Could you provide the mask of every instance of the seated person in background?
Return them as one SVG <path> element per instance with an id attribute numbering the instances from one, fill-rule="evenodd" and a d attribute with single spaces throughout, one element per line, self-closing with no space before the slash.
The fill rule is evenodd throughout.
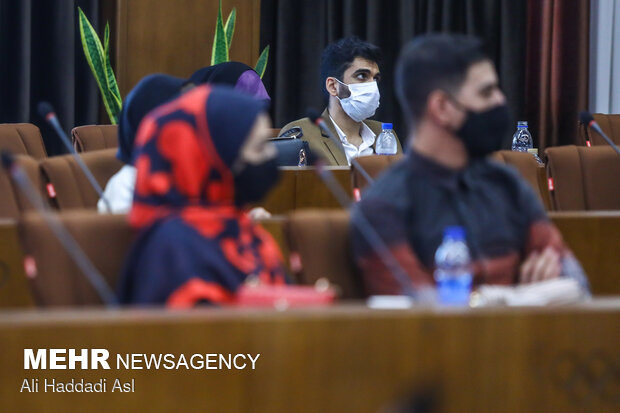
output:
<path id="1" fill-rule="evenodd" d="M 368 294 L 399 294 L 401 288 L 379 257 L 362 236 L 355 223 L 365 218 L 375 229 L 409 276 L 414 286 L 433 285 L 434 255 L 441 241 L 445 227 L 457 225 L 465 228 L 467 244 L 472 255 L 474 284 L 506 284 L 527 283 L 563 276 L 572 276 L 585 281 L 582 268 L 562 240 L 561 234 L 549 220 L 540 201 L 529 185 L 512 169 L 486 159 L 487 155 L 502 148 L 510 128 L 510 115 L 492 62 L 483 52 L 479 39 L 457 35 L 427 35 L 415 39 L 405 47 L 398 62 L 395 77 L 397 94 L 410 125 L 410 150 L 405 157 L 370 187 L 361 202 L 354 206 L 352 213 L 352 246 L 355 259 L 362 271 Z"/>
<path id="2" fill-rule="evenodd" d="M 253 275 L 262 283 L 283 283 L 285 276 L 281 266 L 281 257 L 277 246 L 269 234 L 253 223 L 241 208 L 248 203 L 258 201 L 278 179 L 275 147 L 270 142 L 270 121 L 263 102 L 225 87 L 201 85 L 151 112 L 140 125 L 134 150 L 137 175 L 135 198 L 129 217 L 131 227 L 141 230 L 130 252 L 121 279 L 119 296 L 125 304 L 164 304 L 171 307 L 190 307 L 201 302 L 222 303 L 232 300 L 235 292 L 248 276 Z"/>
<path id="3" fill-rule="evenodd" d="M 144 116 L 152 109 L 178 95 L 184 80 L 172 76 L 161 74 L 153 74 L 145 77 L 130 91 L 123 103 L 123 107 L 119 116 L 118 135 L 118 151 L 116 157 L 124 163 L 123 167 L 109 179 L 102 195 L 108 202 L 111 212 L 107 206 L 103 199 L 98 200 L 97 208 L 100 213 L 126 213 L 130 210 L 133 198 L 136 176 L 136 170 L 133 164 L 133 146 L 137 129 Z"/>
<path id="4" fill-rule="evenodd" d="M 231 85 L 240 92 L 244 92 L 261 100 L 271 100 L 259 76 L 251 67 L 239 62 L 226 62 L 220 64 L 199 69 L 186 80 L 163 74 L 155 74 L 146 76 L 130 91 L 125 100 L 119 118 L 118 136 L 119 146 L 117 158 L 126 164 L 107 182 L 103 195 L 108 201 L 112 210 L 109 212 L 104 201 L 100 199 L 97 206 L 100 213 L 127 213 L 131 207 L 136 176 L 132 154 L 135 137 L 141 121 L 148 112 L 160 105 L 178 96 L 184 91 L 188 90 L 197 85 L 206 83 Z M 257 216 L 265 215 L 262 208 L 255 210 Z"/>
<path id="5" fill-rule="evenodd" d="M 270 103 L 271 99 L 265 88 L 259 75 L 251 67 L 239 62 L 225 62 L 219 64 L 202 68 L 193 73 L 184 84 L 184 90 L 191 86 L 197 86 L 205 83 L 231 86 L 237 91 L 248 94 L 260 100 L 264 100 Z"/>
<path id="6" fill-rule="evenodd" d="M 303 134 L 302 139 L 307 140 L 313 154 L 326 160 L 328 165 L 350 165 L 351 158 L 375 153 L 376 138 L 381 132 L 383 123 L 369 119 L 379 106 L 380 93 L 377 84 L 381 77 L 379 66 L 381 53 L 378 47 L 354 37 L 348 37 L 329 45 L 322 54 L 321 69 L 321 84 L 325 86 L 323 92 L 327 106 L 321 116 L 335 137 L 341 140 L 345 153 L 316 126 L 307 117 L 290 123 L 282 128 L 282 134 L 294 127 L 301 127 Z M 398 139 L 396 139 L 398 153 L 403 152 Z"/>

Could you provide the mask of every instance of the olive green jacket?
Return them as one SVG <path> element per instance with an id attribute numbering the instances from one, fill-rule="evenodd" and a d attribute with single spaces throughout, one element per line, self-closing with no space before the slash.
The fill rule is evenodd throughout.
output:
<path id="1" fill-rule="evenodd" d="M 336 165 L 347 166 L 348 162 L 346 156 L 341 147 L 334 142 L 317 126 L 307 117 L 289 123 L 281 129 L 281 134 L 294 127 L 301 127 L 303 134 L 302 139 L 307 141 L 313 156 L 325 159 L 328 165 Z M 327 109 L 325 109 L 321 116 L 328 128 L 338 140 L 339 136 L 331 120 Z M 382 130 L 382 122 L 371 120 L 365 120 L 364 123 L 374 132 L 377 138 Z M 395 133 L 397 144 L 397 153 L 402 153 L 402 149 L 398 138 Z M 373 148 L 374 151 L 376 144 L 376 139 Z"/>

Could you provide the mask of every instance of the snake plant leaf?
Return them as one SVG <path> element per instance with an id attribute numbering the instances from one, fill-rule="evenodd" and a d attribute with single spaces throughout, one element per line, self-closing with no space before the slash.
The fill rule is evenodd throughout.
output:
<path id="1" fill-rule="evenodd" d="M 269 51 L 270 47 L 268 44 L 263 50 L 260 55 L 258 60 L 255 66 L 255 70 L 259 75 L 262 80 L 262 78 L 266 69 L 267 61 L 268 63 Z"/>
<path id="2" fill-rule="evenodd" d="M 236 22 L 236 10 L 237 9 L 233 8 L 226 21 L 224 28 L 226 35 L 227 44 L 228 50 L 230 50 L 234 33 Z"/>
<path id="3" fill-rule="evenodd" d="M 106 110 L 112 123 L 115 124 L 117 120 L 115 111 L 116 103 L 108 88 L 108 83 L 105 53 L 98 36 L 82 10 L 78 6 L 79 16 L 79 23 L 81 40 L 85 56 L 101 92 Z"/>
<path id="4" fill-rule="evenodd" d="M 222 16 L 222 11 L 221 0 L 220 0 L 219 5 L 219 9 L 216 24 L 215 34 L 212 48 L 211 65 L 213 65 L 229 61 L 229 54 L 226 36 Z"/>
<path id="5" fill-rule="evenodd" d="M 105 65 L 107 84 L 107 88 L 113 99 L 113 106 L 112 111 L 116 119 L 118 120 L 118 114 L 120 113 L 122 106 L 122 101 L 119 90 L 118 86 L 111 64 L 109 53 L 109 23 L 106 22 L 106 25 L 104 35 L 104 45 Z"/>

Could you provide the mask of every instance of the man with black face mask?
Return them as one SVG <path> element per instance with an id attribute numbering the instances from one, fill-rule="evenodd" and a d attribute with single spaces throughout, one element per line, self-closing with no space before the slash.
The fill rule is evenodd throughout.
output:
<path id="1" fill-rule="evenodd" d="M 405 158 L 374 184 L 353 209 L 352 221 L 360 220 L 362 215 L 373 225 L 412 280 L 419 287 L 433 284 L 434 254 L 441 242 L 444 228 L 455 225 L 465 227 L 467 244 L 472 255 L 474 284 L 510 284 L 536 282 L 561 276 L 573 276 L 585 280 L 582 268 L 563 242 L 560 233 L 549 221 L 539 200 L 531 188 L 512 169 L 488 160 L 486 156 L 505 147 L 510 125 L 510 115 L 492 63 L 482 50 L 480 41 L 474 38 L 454 35 L 428 35 L 413 40 L 405 47 L 397 64 L 395 80 L 398 97 L 410 124 L 409 136 L 411 149 Z M 354 256 L 362 270 L 368 294 L 398 294 L 402 289 L 374 250 L 365 242 L 356 225 L 352 225 L 352 239 Z"/>

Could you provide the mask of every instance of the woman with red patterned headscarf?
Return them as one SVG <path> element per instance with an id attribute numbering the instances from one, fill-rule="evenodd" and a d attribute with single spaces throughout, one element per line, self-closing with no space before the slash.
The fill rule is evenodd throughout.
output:
<path id="1" fill-rule="evenodd" d="M 252 222 L 242 207 L 261 198 L 277 182 L 276 150 L 268 141 L 270 122 L 263 102 L 225 87 L 203 85 L 150 112 L 140 125 L 135 144 L 136 187 L 133 205 L 129 216 L 130 224 L 140 232 L 121 276 L 120 296 L 123 303 L 144 304 L 165 304 L 171 307 L 189 307 L 202 302 L 223 303 L 233 300 L 235 292 L 248 276 L 255 276 L 260 282 L 268 284 L 284 283 L 285 276 L 281 264 L 281 256 L 276 244 L 264 230 Z"/>

